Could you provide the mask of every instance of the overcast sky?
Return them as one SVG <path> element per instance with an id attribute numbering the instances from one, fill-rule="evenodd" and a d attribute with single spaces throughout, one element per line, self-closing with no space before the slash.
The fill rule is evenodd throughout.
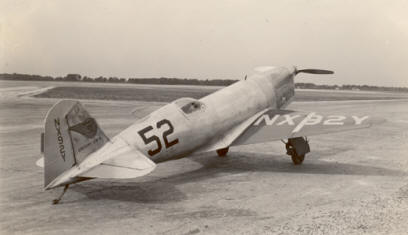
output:
<path id="1" fill-rule="evenodd" d="M 321 76 L 299 75 L 297 81 L 331 84 L 361 84 L 395 86 L 408 86 L 408 0 L 329 1 L 325 0 L 223 1 L 195 1 L 191 0 L 177 1 L 78 1 L 74 0 L 58 1 L 37 1 L 0 0 L 0 72 L 11 72 L 59 76 L 74 73 L 91 76 L 144 77 L 160 77 L 241 79 L 255 67 L 263 65 L 296 65 L 300 68 L 319 68 L 336 70 L 334 76 Z"/>

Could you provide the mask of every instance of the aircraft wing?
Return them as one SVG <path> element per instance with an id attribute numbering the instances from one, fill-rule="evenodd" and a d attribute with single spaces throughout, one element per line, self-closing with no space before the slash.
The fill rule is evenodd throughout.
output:
<path id="1" fill-rule="evenodd" d="M 264 109 L 248 119 L 237 125 L 232 128 L 226 132 L 216 136 L 217 137 L 213 139 L 208 143 L 196 150 L 193 154 L 196 154 L 200 153 L 213 151 L 219 149 L 225 148 L 231 145 L 234 141 L 238 137 L 258 118 L 263 114 L 270 110 L 271 109 Z"/>
<path id="2" fill-rule="evenodd" d="M 322 134 L 345 131 L 370 127 L 372 124 L 382 122 L 383 120 L 372 118 L 368 116 L 327 115 L 313 112 L 309 112 L 311 113 L 286 110 L 269 110 L 260 116 L 237 138 L 233 142 L 230 146 L 253 144 L 267 142 L 284 139 L 304 136 L 308 136 Z"/>

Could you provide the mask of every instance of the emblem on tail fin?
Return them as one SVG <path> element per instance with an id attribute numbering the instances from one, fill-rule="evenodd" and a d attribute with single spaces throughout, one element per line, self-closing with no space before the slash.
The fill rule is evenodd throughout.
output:
<path id="1" fill-rule="evenodd" d="M 94 118 L 88 117 L 90 118 L 87 118 L 82 122 L 75 125 L 69 128 L 70 131 L 74 131 L 90 139 L 91 138 L 93 138 L 97 133 L 97 128 L 98 130 L 97 124 Z"/>

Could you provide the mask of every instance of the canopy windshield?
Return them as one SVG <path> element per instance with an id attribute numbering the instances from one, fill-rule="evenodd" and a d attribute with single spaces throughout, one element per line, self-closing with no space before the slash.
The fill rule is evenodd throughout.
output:
<path id="1" fill-rule="evenodd" d="M 173 102 L 175 104 L 186 114 L 190 114 L 204 109 L 205 107 L 203 103 L 195 99 L 191 98 L 181 98 Z"/>

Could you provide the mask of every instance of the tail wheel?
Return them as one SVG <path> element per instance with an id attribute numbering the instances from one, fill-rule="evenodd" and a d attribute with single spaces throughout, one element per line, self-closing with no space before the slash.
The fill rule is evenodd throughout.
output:
<path id="1" fill-rule="evenodd" d="M 305 154 L 301 155 L 297 155 L 295 152 L 292 156 L 291 154 L 292 161 L 294 165 L 299 165 L 303 163 L 305 156 Z"/>
<path id="2" fill-rule="evenodd" d="M 219 157 L 225 157 L 227 154 L 229 150 L 229 147 L 225 148 L 216 150 L 217 153 Z"/>

